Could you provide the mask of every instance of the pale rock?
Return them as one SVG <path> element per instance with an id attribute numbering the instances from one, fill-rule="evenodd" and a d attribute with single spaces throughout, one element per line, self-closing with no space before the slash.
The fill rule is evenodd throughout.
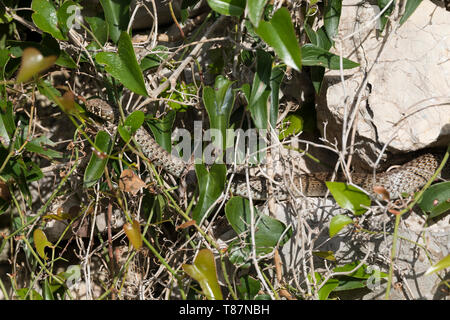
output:
<path id="1" fill-rule="evenodd" d="M 317 107 L 318 127 L 330 142 L 342 141 L 342 128 L 344 113 L 344 106 L 347 105 L 348 115 L 352 112 L 351 105 L 361 93 L 355 141 L 361 143 L 357 147 L 361 157 L 368 163 L 373 162 L 384 146 L 388 145 L 387 151 L 394 154 L 417 150 L 428 147 L 445 146 L 450 142 L 450 98 L 448 91 L 450 84 L 450 61 L 449 57 L 450 39 L 448 32 L 450 25 L 450 13 L 428 1 L 423 1 L 414 13 L 403 25 L 394 32 L 387 30 L 389 34 L 385 40 L 386 29 L 377 39 L 377 30 L 372 26 L 364 29 L 363 26 L 377 14 L 374 7 L 367 4 L 360 6 L 349 2 L 343 4 L 338 37 L 342 39 L 358 30 L 354 37 L 350 37 L 342 42 L 342 51 L 344 57 L 361 64 L 361 67 L 344 71 L 345 95 L 339 70 L 329 70 L 325 73 L 324 84 Z M 335 54 L 339 53 L 340 44 L 336 43 Z M 368 72 L 367 83 L 363 83 Z M 325 133 L 323 123 L 327 123 Z"/>

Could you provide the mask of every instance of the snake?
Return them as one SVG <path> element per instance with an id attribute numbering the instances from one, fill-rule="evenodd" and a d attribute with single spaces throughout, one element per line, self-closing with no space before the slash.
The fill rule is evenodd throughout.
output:
<path id="1" fill-rule="evenodd" d="M 373 187 L 382 187 L 388 192 L 390 200 L 400 198 L 402 194 L 411 194 L 426 184 L 433 176 L 443 159 L 443 154 L 434 152 L 424 153 L 409 161 L 391 170 L 376 173 L 362 172 L 351 173 L 351 179 L 354 184 L 365 190 L 372 196 L 378 197 Z M 252 177 L 248 184 L 243 178 L 233 179 L 230 186 L 230 190 L 233 195 L 249 198 L 250 197 L 254 200 L 268 200 L 271 196 L 281 201 L 288 199 L 290 195 L 298 196 L 319 197 L 326 195 L 328 191 L 325 181 L 330 181 L 333 177 L 332 172 L 312 172 L 314 173 L 295 174 L 292 178 L 284 179 L 284 188 L 273 188 L 269 193 L 269 181 L 262 177 Z M 135 141 L 140 148 L 144 156 L 157 167 L 178 178 L 185 176 L 190 166 L 181 159 L 171 154 L 159 145 L 147 131 L 141 126 L 136 130 L 134 137 Z M 107 122 L 114 128 L 118 117 L 117 111 L 107 102 L 99 97 L 87 100 L 84 99 L 86 110 L 92 113 Z M 450 163 L 448 162 L 438 177 L 450 177 Z M 346 175 L 339 173 L 334 177 L 334 181 L 346 181 Z"/>

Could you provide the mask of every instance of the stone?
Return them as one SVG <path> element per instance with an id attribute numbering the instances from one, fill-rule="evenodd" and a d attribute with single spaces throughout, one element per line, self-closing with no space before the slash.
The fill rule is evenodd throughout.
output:
<path id="1" fill-rule="evenodd" d="M 450 60 L 448 54 L 450 47 L 448 32 L 450 26 L 449 13 L 428 1 L 424 1 L 403 25 L 396 29 L 386 30 L 380 36 L 374 26 L 364 27 L 377 13 L 373 6 L 367 4 L 360 6 L 349 1 L 342 9 L 338 38 L 344 39 L 342 43 L 343 56 L 361 64 L 359 68 L 344 70 L 343 74 L 345 81 L 341 83 L 339 70 L 327 70 L 317 106 L 318 127 L 325 137 L 324 123 L 326 123 L 326 137 L 331 142 L 342 142 L 342 125 L 346 106 L 348 115 L 352 115 L 352 104 L 360 96 L 357 113 L 355 142 L 360 143 L 357 147 L 360 157 L 368 163 L 373 162 L 387 144 L 387 151 L 393 154 L 408 152 L 430 147 L 445 146 L 450 142 L 450 98 L 447 91 L 450 86 Z M 340 43 L 336 42 L 334 53 L 339 54 Z M 354 32 L 354 37 L 344 38 Z M 349 138 L 347 145 L 352 142 Z M 345 95 L 343 88 L 345 84 Z"/>

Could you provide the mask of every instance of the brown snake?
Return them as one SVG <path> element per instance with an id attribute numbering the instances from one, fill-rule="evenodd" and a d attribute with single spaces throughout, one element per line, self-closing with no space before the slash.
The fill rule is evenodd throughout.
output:
<path id="1" fill-rule="evenodd" d="M 352 173 L 352 182 L 374 195 L 373 186 L 382 186 L 388 191 L 391 199 L 399 198 L 402 193 L 410 194 L 424 185 L 432 177 L 442 160 L 442 155 L 435 153 L 426 153 L 392 170 L 375 174 L 371 173 Z M 188 170 L 185 162 L 179 158 L 173 156 L 160 146 L 144 128 L 140 127 L 136 132 L 134 137 L 136 142 L 140 147 L 144 155 L 156 166 L 177 177 L 183 176 Z M 286 179 L 285 184 L 286 190 L 277 189 L 272 195 L 279 200 L 284 200 L 288 198 L 287 187 L 294 196 L 324 196 L 328 190 L 324 182 L 332 180 L 332 174 L 328 172 L 317 172 L 315 173 L 297 175 L 292 180 Z M 237 179 L 231 184 L 231 192 L 235 195 L 243 196 L 247 198 L 251 196 L 255 200 L 264 200 L 268 198 L 268 183 L 266 179 L 260 178 L 252 178 L 249 185 L 244 181 Z M 113 124 L 117 116 L 113 108 L 106 101 L 99 99 L 86 100 L 86 109 L 90 112 Z M 448 161 L 440 175 L 444 177 L 450 177 L 450 165 Z M 338 174 L 334 180 L 338 181 L 346 181 L 345 176 Z"/>

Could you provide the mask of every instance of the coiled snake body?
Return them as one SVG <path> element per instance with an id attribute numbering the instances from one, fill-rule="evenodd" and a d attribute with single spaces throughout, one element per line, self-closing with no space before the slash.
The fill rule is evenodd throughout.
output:
<path id="1" fill-rule="evenodd" d="M 352 182 L 374 195 L 373 186 L 384 187 L 389 193 L 391 199 L 399 198 L 402 193 L 410 194 L 424 185 L 432 177 L 442 160 L 442 155 L 435 153 L 426 153 L 392 170 L 375 174 L 371 173 L 352 173 Z M 134 137 L 136 142 L 140 147 L 144 155 L 156 166 L 161 168 L 176 177 L 181 177 L 186 173 L 188 167 L 184 161 L 177 157 L 173 156 L 160 146 L 144 128 L 140 127 L 136 132 Z M 328 190 L 324 182 L 332 180 L 332 174 L 328 172 L 318 172 L 314 173 L 297 175 L 292 179 L 285 179 L 286 190 L 277 189 L 272 194 L 277 200 L 285 200 L 288 196 L 288 189 L 295 195 L 314 196 L 324 196 Z M 231 189 L 232 194 L 263 201 L 269 197 L 267 180 L 262 178 L 252 178 L 249 185 L 240 179 L 236 179 L 232 182 Z M 86 100 L 86 110 L 113 124 L 118 115 L 106 101 L 99 99 Z M 445 177 L 450 176 L 450 164 L 448 163 L 440 174 Z M 346 181 L 342 174 L 337 174 L 335 181 Z"/>

